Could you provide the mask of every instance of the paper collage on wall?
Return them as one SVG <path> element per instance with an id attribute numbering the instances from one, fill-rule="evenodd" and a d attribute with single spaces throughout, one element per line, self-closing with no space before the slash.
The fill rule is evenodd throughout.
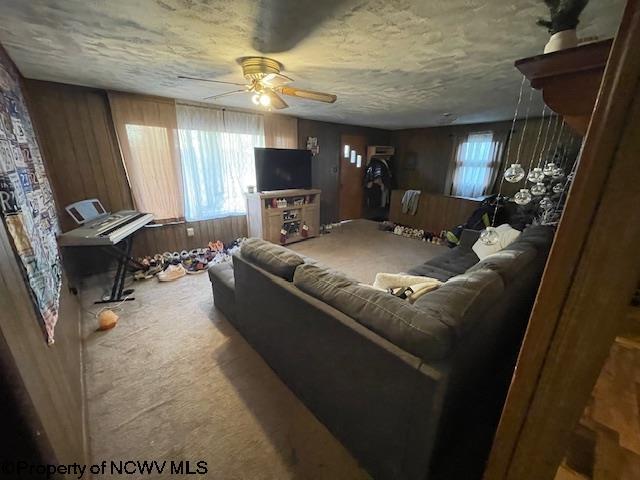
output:
<path id="1" fill-rule="evenodd" d="M 52 192 L 48 181 L 31 122 L 17 78 L 12 66 L 0 52 L 0 212 L 21 263 L 21 267 L 36 307 L 41 315 L 48 343 L 53 343 L 55 326 L 58 316 L 62 269 L 56 239 L 59 227 Z"/>

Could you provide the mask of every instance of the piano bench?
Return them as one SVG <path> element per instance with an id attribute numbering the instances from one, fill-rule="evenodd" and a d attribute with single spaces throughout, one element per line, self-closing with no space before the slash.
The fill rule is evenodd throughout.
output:
<path id="1" fill-rule="evenodd" d="M 221 311 L 232 323 L 235 318 L 235 283 L 233 265 L 231 261 L 211 265 L 208 269 L 208 273 L 212 286 L 214 302 L 215 307 Z"/>

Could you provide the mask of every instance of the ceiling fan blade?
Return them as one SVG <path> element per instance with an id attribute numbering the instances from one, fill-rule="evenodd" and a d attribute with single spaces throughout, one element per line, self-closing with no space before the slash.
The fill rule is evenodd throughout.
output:
<path id="1" fill-rule="evenodd" d="M 238 89 L 240 90 L 236 90 L 227 92 L 220 94 L 204 97 L 203 100 L 211 100 L 231 95 L 239 93 L 243 93 L 248 91 L 245 89 Z"/>
<path id="2" fill-rule="evenodd" d="M 284 95 L 292 96 L 309 100 L 318 101 L 328 103 L 334 103 L 337 99 L 336 95 L 308 90 L 300 89 L 299 88 L 283 86 L 283 87 L 278 88 L 278 92 Z"/>
<path id="3" fill-rule="evenodd" d="M 185 76 L 179 75 L 178 78 L 181 79 L 187 79 L 191 80 L 204 81 L 214 83 L 225 84 L 241 86 L 245 86 L 247 84 L 241 83 L 231 82 L 215 80 L 208 79 L 196 77 Z"/>
<path id="4" fill-rule="evenodd" d="M 333 15 L 340 5 L 350 5 L 355 0 L 324 0 L 320 3 L 316 0 L 259 0 L 256 23 L 254 28 L 252 46 L 262 54 L 284 52 L 290 50 L 316 29 L 322 23 Z"/>
<path id="5" fill-rule="evenodd" d="M 260 80 L 262 83 L 270 87 L 277 87 L 285 85 L 292 82 L 292 79 L 282 74 L 278 73 L 270 73 Z"/>
<path id="6" fill-rule="evenodd" d="M 271 100 L 271 107 L 278 110 L 288 108 L 288 104 L 276 93 L 273 91 L 269 91 L 268 94 Z"/>

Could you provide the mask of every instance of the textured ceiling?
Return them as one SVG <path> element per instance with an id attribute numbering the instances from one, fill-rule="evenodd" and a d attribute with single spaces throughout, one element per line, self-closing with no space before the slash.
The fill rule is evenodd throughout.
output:
<path id="1" fill-rule="evenodd" d="M 243 81 L 237 58 L 268 51 L 285 66 L 285 73 L 295 80 L 294 86 L 338 94 L 338 102 L 329 105 L 287 98 L 291 108 L 283 113 L 314 119 L 394 129 L 444 124 L 501 120 L 511 118 L 521 78 L 513 66 L 513 60 L 540 53 L 549 35 L 534 22 L 547 12 L 542 0 L 315 0 L 232 0 L 0 0 L 0 40 L 25 77 L 193 100 L 229 90 L 228 86 L 176 79 L 177 75 L 203 76 L 228 81 Z M 591 0 L 582 17 L 579 36 L 607 38 L 614 34 L 622 11 L 624 0 Z M 216 104 L 249 109 L 253 107 L 248 94 L 219 99 Z"/>

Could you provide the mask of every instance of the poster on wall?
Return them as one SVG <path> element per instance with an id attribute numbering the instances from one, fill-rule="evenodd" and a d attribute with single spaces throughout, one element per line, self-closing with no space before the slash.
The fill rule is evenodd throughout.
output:
<path id="1" fill-rule="evenodd" d="M 0 50 L 0 214 L 11 239 L 34 304 L 41 317 L 47 341 L 51 345 L 54 340 L 54 330 L 58 317 L 62 270 L 56 239 L 59 229 L 53 196 L 46 174 L 29 115 L 19 85 L 17 74 L 5 55 Z"/>

